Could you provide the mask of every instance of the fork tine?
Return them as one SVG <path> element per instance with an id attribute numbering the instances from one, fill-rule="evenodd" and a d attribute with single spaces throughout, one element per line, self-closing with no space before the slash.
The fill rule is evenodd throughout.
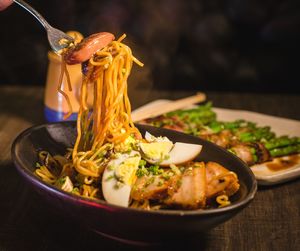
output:
<path id="1" fill-rule="evenodd" d="M 49 27 L 48 30 L 48 38 L 51 48 L 56 52 L 60 51 L 60 50 L 69 46 L 70 44 L 70 43 L 74 42 L 74 39 L 72 37 L 57 29 L 52 27 Z"/>

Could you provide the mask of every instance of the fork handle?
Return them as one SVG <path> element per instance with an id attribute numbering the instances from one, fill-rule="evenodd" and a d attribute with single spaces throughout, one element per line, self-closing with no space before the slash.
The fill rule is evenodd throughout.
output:
<path id="1" fill-rule="evenodd" d="M 29 5 L 29 4 L 22 0 L 13 0 L 15 3 L 22 7 L 33 15 L 43 26 L 46 30 L 50 27 L 51 27 L 50 25 L 44 18 L 41 14 Z"/>

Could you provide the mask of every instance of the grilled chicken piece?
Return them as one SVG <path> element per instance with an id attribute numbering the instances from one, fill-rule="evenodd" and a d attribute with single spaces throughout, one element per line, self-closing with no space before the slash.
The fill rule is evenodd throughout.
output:
<path id="1" fill-rule="evenodd" d="M 165 173 L 172 173 L 171 169 L 166 170 L 164 174 L 158 175 L 142 176 L 137 179 L 132 189 L 131 195 L 132 199 L 142 202 L 144 200 L 157 200 L 168 206 L 177 208 L 192 209 L 205 208 L 207 199 L 211 199 L 223 194 L 230 196 L 234 194 L 239 189 L 239 185 L 237 177 L 235 173 L 231 172 L 217 163 L 213 162 L 208 162 L 205 166 L 204 162 L 196 162 L 190 167 L 188 163 L 182 174 L 174 174 L 167 179 Z"/>
<path id="2" fill-rule="evenodd" d="M 237 144 L 231 147 L 230 150 L 232 150 L 236 155 L 238 157 L 243 160 L 246 164 L 251 165 L 252 165 L 256 162 L 255 161 L 254 157 L 251 151 L 251 146 L 246 144 L 240 143 L 241 144 Z"/>
<path id="3" fill-rule="evenodd" d="M 159 200 L 167 197 L 168 193 L 168 186 L 170 181 L 166 181 L 161 175 L 151 175 L 149 176 L 143 176 L 138 178 L 135 183 L 132 189 L 131 196 L 134 200 L 140 201 L 149 199 L 154 200 Z"/>
<path id="4" fill-rule="evenodd" d="M 263 144 L 259 143 L 254 143 L 255 151 L 256 149 L 256 153 L 257 159 L 258 157 L 257 163 L 260 163 L 265 162 L 270 160 L 271 158 L 269 151 L 267 150 Z"/>
<path id="5" fill-rule="evenodd" d="M 183 208 L 187 209 L 191 209 L 204 208 L 206 201 L 206 179 L 205 164 L 202 162 L 196 162 L 193 167 L 188 167 L 180 177 L 173 177 L 169 186 L 168 191 L 170 197 L 164 201 L 166 205 Z"/>
<path id="6" fill-rule="evenodd" d="M 215 162 L 208 162 L 206 165 L 206 178 L 207 186 L 206 193 L 207 199 L 209 199 L 217 196 L 223 194 L 230 196 L 237 192 L 240 186 L 238 182 L 238 179 L 235 173 L 231 172 L 230 171 L 219 164 Z"/>
<path id="7" fill-rule="evenodd" d="M 211 134 L 203 132 L 199 135 L 199 137 L 210 141 L 222 147 L 227 148 L 230 144 L 233 137 L 233 135 L 231 131 L 229 130 L 223 130 L 219 133 L 215 134 Z"/>
<path id="8" fill-rule="evenodd" d="M 233 135 L 231 131 L 229 130 L 223 130 L 211 141 L 218 145 L 222 147 L 227 148 L 229 145 L 232 139 Z"/>
<path id="9" fill-rule="evenodd" d="M 175 125 L 164 125 L 163 128 L 169 129 L 181 132 L 184 132 L 184 129 L 183 128 L 179 126 L 174 124 Z"/>
<path id="10" fill-rule="evenodd" d="M 238 143 L 234 145 L 230 148 L 234 153 L 248 165 L 252 165 L 256 163 L 261 163 L 270 160 L 270 155 L 269 151 L 265 148 L 263 144 L 255 142 L 253 143 Z"/>
<path id="11" fill-rule="evenodd" d="M 153 125 L 158 127 L 162 127 L 168 129 L 174 130 L 176 131 L 183 132 L 187 125 L 177 116 L 168 117 L 164 115 L 159 116 L 154 118 L 149 118 L 142 121 L 139 121 L 139 123 L 144 124 L 148 124 Z"/>

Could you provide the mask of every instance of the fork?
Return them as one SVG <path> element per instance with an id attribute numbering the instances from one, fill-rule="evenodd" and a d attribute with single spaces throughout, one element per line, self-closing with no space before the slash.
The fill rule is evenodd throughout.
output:
<path id="1" fill-rule="evenodd" d="M 43 16 L 23 0 L 12 0 L 16 3 L 32 14 L 43 26 L 46 29 L 49 43 L 54 52 L 58 52 L 64 48 L 68 47 L 74 40 L 73 38 L 60 30 L 53 27 L 45 20 Z"/>

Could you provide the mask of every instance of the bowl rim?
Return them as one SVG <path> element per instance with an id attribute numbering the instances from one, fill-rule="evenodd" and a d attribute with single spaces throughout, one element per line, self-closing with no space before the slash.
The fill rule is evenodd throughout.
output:
<path id="1" fill-rule="evenodd" d="M 40 179 L 32 172 L 29 169 L 20 159 L 17 152 L 17 147 L 24 138 L 32 133 L 32 132 L 48 126 L 55 125 L 76 124 L 76 121 L 64 121 L 62 122 L 57 122 L 45 123 L 31 126 L 20 133 L 13 142 L 11 149 L 11 157 L 14 164 L 19 173 L 25 178 L 27 182 L 34 183 L 34 185 L 46 192 L 55 193 L 58 197 L 83 205 L 101 208 L 110 208 L 112 211 L 121 210 L 125 212 L 132 213 L 136 212 L 141 214 L 148 215 L 189 216 L 191 217 L 196 216 L 201 216 L 218 214 L 222 214 L 228 211 L 233 211 L 234 209 L 243 208 L 254 199 L 257 191 L 257 181 L 251 169 L 241 160 L 236 156 L 230 153 L 225 149 L 213 143 L 203 139 L 200 140 L 212 145 L 227 154 L 231 154 L 234 159 L 244 168 L 251 181 L 251 187 L 243 200 L 236 202 L 225 207 L 205 209 L 187 210 L 170 209 L 156 210 L 147 210 L 136 208 L 124 207 L 110 204 L 104 200 L 98 199 L 91 199 L 66 192 Z M 187 137 L 198 138 L 184 133 L 174 131 L 174 133 L 183 135 Z M 160 129 L 172 131 L 173 130 L 162 128 Z M 146 127 L 156 128 L 152 126 L 146 125 Z"/>

